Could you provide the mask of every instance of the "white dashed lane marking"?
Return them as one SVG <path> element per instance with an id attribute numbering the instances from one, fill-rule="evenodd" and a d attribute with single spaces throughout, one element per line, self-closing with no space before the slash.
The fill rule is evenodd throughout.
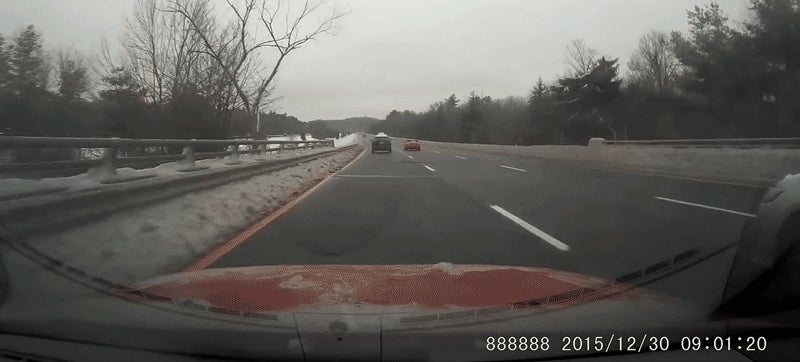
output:
<path id="1" fill-rule="evenodd" d="M 517 224 L 523 228 L 561 251 L 568 251 L 570 247 L 557 239 L 525 221 L 509 212 L 501 207 L 493 204 L 490 208 Z"/>
<path id="2" fill-rule="evenodd" d="M 521 172 L 527 172 L 527 170 L 513 167 L 504 165 L 500 165 L 500 167 L 504 168 Z"/>

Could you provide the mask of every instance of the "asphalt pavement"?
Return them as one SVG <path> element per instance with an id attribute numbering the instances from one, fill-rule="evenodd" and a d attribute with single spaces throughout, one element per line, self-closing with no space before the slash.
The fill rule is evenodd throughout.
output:
<path id="1" fill-rule="evenodd" d="M 370 154 L 369 150 L 300 203 L 211 265 L 212 268 L 286 264 L 433 264 L 441 262 L 545 267 L 613 278 L 688 250 L 712 251 L 737 242 L 745 223 L 755 215 L 757 203 L 765 190 L 756 186 L 606 169 L 598 167 L 518 156 L 490 154 L 422 145 L 422 151 L 402 151 L 401 140 L 393 139 L 393 153 Z"/>

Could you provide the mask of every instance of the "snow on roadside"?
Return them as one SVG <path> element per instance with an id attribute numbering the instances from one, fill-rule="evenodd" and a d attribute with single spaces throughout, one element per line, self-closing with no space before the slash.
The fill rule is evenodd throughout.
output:
<path id="1" fill-rule="evenodd" d="M 357 137 L 360 133 L 353 133 L 335 140 L 334 141 L 334 146 L 338 148 L 340 147 L 344 147 L 352 145 L 357 143 Z"/>
<path id="2" fill-rule="evenodd" d="M 360 150 L 351 150 L 304 163 L 296 166 L 218 187 L 188 194 L 156 204 L 133 209 L 115 214 L 91 224 L 68 230 L 60 234 L 27 241 L 33 245 L 67 264 L 82 270 L 91 275 L 96 275 L 117 282 L 125 283 L 179 271 L 242 229 L 288 201 L 302 189 L 321 180 L 345 165 L 355 157 Z"/>

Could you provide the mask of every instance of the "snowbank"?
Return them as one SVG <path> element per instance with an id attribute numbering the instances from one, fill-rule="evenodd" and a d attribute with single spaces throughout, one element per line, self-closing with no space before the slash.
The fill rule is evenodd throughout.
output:
<path id="1" fill-rule="evenodd" d="M 335 140 L 334 141 L 334 147 L 344 147 L 352 145 L 357 143 L 359 133 L 353 133 Z"/>
<path id="2" fill-rule="evenodd" d="M 585 162 L 604 167 L 619 167 L 680 175 L 744 179 L 765 182 L 778 181 L 787 175 L 800 172 L 800 149 L 767 149 L 681 148 L 633 146 L 599 146 L 595 147 L 577 146 L 514 146 L 467 144 L 448 143 L 427 141 L 427 144 L 445 148 L 501 154 L 516 155 L 570 161 Z"/>
<path id="3" fill-rule="evenodd" d="M 118 213 L 89 225 L 72 229 L 58 235 L 43 237 L 27 241 L 34 246 L 67 264 L 82 270 L 91 275 L 97 275 L 116 282 L 125 283 L 170 273 L 178 272 L 221 243 L 226 241 L 239 230 L 259 219 L 288 201 L 304 188 L 319 181 L 342 167 L 354 158 L 361 150 L 355 149 L 311 161 L 289 168 L 219 187 L 188 194 L 156 204 L 142 207 Z"/>

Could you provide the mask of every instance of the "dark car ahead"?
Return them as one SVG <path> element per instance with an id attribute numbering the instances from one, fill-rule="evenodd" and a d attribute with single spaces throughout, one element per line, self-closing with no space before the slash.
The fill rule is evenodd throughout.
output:
<path id="1" fill-rule="evenodd" d="M 385 133 L 378 133 L 372 141 L 371 149 L 373 154 L 379 151 L 385 151 L 389 153 L 392 151 L 391 140 Z"/>

